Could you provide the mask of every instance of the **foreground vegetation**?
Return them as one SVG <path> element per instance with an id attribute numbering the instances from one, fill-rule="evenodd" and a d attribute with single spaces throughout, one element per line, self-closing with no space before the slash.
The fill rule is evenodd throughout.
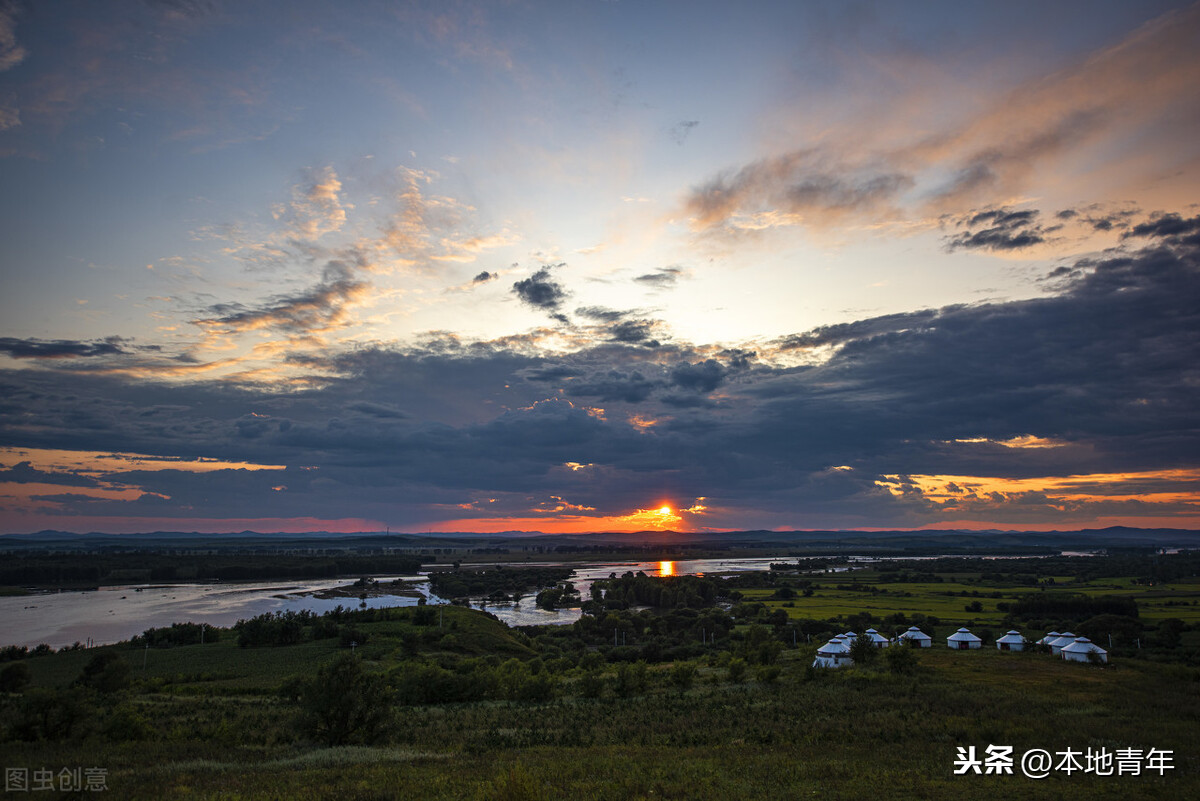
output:
<path id="1" fill-rule="evenodd" d="M 1121 577 L 1059 575 L 1053 585 L 995 574 L 985 579 L 978 563 L 906 578 L 886 569 L 833 574 L 784 569 L 754 576 L 657 579 L 631 574 L 594 584 L 582 619 L 572 626 L 511 629 L 485 613 L 453 605 L 259 617 L 224 631 L 184 625 L 151 631 L 129 644 L 31 655 L 10 649 L 0 667 L 0 714 L 6 768 L 103 767 L 113 798 L 507 798 L 511 799 L 981 797 L 1009 791 L 1028 798 L 1091 797 L 1109 798 L 1198 797 L 1200 767 L 1193 743 L 1200 712 L 1200 668 L 1193 664 L 1191 619 L 1142 616 L 1156 586 L 1188 587 L 1187 562 L 1172 579 L 1146 586 L 1137 572 Z M 938 638 L 967 621 L 1063 628 L 1137 623 L 1142 648 L 1124 649 L 1105 667 L 1064 662 L 1041 653 L 894 649 L 842 671 L 813 670 L 812 655 L 827 634 L 849 628 L 906 628 L 915 618 Z M 1173 770 L 1130 777 L 1053 773 L 1048 777 L 953 775 L 958 746 L 1012 745 L 1014 750 L 1161 749 L 1173 752 Z M 938 616 L 905 604 L 952 598 Z M 844 608 L 823 618 L 808 615 L 836 600 Z"/>

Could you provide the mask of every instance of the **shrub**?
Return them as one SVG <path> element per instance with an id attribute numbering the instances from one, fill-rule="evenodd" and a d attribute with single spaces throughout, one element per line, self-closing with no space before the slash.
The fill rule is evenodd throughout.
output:
<path id="1" fill-rule="evenodd" d="M 68 738 L 89 715 L 91 711 L 83 696 L 75 689 L 55 690 L 44 688 L 34 688 L 24 695 L 17 707 L 12 733 L 15 738 L 26 741 L 49 740 L 62 740 Z"/>
<path id="2" fill-rule="evenodd" d="M 374 743 L 380 739 L 390 715 L 390 696 L 382 678 L 363 669 L 360 659 L 353 655 L 345 655 L 319 669 L 315 677 L 304 685 L 301 691 L 302 722 L 306 732 L 329 745 L 341 745 L 355 743 Z"/>
<path id="3" fill-rule="evenodd" d="M 765 684 L 773 684 L 779 677 L 781 673 L 781 668 L 777 665 L 763 665 L 757 670 L 756 677 L 759 682 Z"/>
<path id="4" fill-rule="evenodd" d="M 648 683 L 648 675 L 647 664 L 642 661 L 631 663 L 622 663 L 618 668 L 614 690 L 619 697 L 626 698 L 644 691 Z"/>
<path id="5" fill-rule="evenodd" d="M 685 691 L 691 687 L 694 681 L 697 671 L 695 666 L 689 662 L 677 662 L 673 666 L 670 672 L 670 677 L 671 683 L 681 691 Z"/>
<path id="6" fill-rule="evenodd" d="M 154 733 L 146 718 L 142 715 L 130 704 L 121 704 L 114 709 L 105 723 L 103 731 L 108 739 L 115 742 L 138 741 L 147 739 Z"/>
<path id="7" fill-rule="evenodd" d="M 75 683 L 81 686 L 87 687 L 103 694 L 108 694 L 120 691 L 128 687 L 130 682 L 130 668 L 127 662 L 116 653 L 111 651 L 105 651 L 94 656 L 85 666 Z"/>
<path id="8" fill-rule="evenodd" d="M 884 661 L 889 671 L 900 674 L 907 674 L 915 671 L 918 661 L 915 649 L 906 647 L 893 647 L 886 649 L 884 655 Z"/>
<path id="9" fill-rule="evenodd" d="M 19 693 L 29 685 L 32 679 L 32 675 L 28 665 L 23 662 L 19 662 L 6 666 L 0 673 L 0 692 L 11 693 Z"/>

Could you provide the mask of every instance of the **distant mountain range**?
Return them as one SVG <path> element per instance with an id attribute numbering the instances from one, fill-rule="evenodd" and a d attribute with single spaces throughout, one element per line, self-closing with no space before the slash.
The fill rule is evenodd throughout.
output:
<path id="1" fill-rule="evenodd" d="M 1127 548 L 1200 549 L 1200 531 L 1177 529 L 1110 528 L 1041 532 L 932 530 L 855 531 L 748 531 L 688 533 L 667 531 L 601 532 L 590 534 L 544 534 L 535 532 L 402 534 L 386 532 L 344 534 L 325 532 L 274 534 L 249 531 L 212 534 L 162 531 L 132 534 L 76 533 L 48 530 L 33 533 L 0 535 L 0 550 L 193 549 L 252 549 L 275 550 L 327 548 L 352 550 L 453 548 L 458 549 L 502 548 L 553 551 L 589 549 L 738 550 L 769 550 L 784 553 L 836 552 L 840 553 L 953 552 L 1033 552 Z"/>

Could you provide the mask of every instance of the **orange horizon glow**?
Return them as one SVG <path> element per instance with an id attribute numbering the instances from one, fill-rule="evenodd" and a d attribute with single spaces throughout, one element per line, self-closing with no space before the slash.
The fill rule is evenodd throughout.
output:
<path id="1" fill-rule="evenodd" d="M 669 506 L 665 505 L 655 509 L 639 509 L 629 514 L 613 516 L 557 515 L 553 517 L 518 517 L 462 518 L 430 524 L 419 530 L 433 532 L 462 532 L 499 533 L 507 531 L 535 531 L 547 534 L 566 534 L 612 532 L 626 533 L 647 530 L 671 530 L 686 531 L 688 527 L 679 525 L 685 520 Z"/>
<path id="2" fill-rule="evenodd" d="M 397 526 L 381 521 L 358 518 L 322 519 L 308 517 L 292 518 L 197 518 L 87 517 L 35 513 L 7 515 L 0 536 L 48 529 L 79 533 L 129 534 L 162 531 L 224 534 L 248 531 L 264 534 L 293 534 L 325 531 L 336 534 L 369 534 L 388 530 L 396 534 L 446 533 L 454 532 L 488 534 L 519 532 L 549 534 L 630 533 L 649 529 L 611 527 L 604 524 L 621 518 L 595 518 L 579 516 L 565 521 L 528 517 L 461 519 L 410 526 Z M 1015 523 L 958 519 L 900 526 L 858 526 L 853 528 L 778 526 L 767 529 L 773 531 L 864 533 L 885 531 L 908 532 L 927 530 L 948 530 L 1012 532 L 1043 532 L 1097 529 L 1119 526 L 1150 529 L 1161 528 L 1200 531 L 1200 516 L 1101 516 L 1085 520 L 1030 523 Z M 746 530 L 748 527 L 712 527 L 700 529 L 706 533 L 718 534 Z"/>

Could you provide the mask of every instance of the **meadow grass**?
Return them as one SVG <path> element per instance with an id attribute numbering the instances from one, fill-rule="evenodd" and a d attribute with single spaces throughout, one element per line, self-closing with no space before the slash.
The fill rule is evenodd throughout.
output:
<path id="1" fill-rule="evenodd" d="M 714 684 L 704 677 L 686 692 L 654 680 L 646 693 L 630 698 L 563 698 L 540 704 L 498 702 L 398 708 L 385 747 L 316 748 L 294 733 L 295 708 L 273 696 L 214 697 L 151 693 L 133 697 L 156 731 L 150 740 L 115 744 L 93 736 L 70 743 L 6 743 L 7 765 L 104 765 L 117 798 L 290 798 L 640 798 L 751 799 L 772 797 L 893 798 L 985 797 L 1003 790 L 1034 798 L 1093 795 L 1102 798 L 1197 797 L 1200 775 L 1194 741 L 1200 710 L 1200 669 L 1123 659 L 1105 668 L 1064 662 L 1042 654 L 926 649 L 911 676 L 870 668 L 807 672 L 812 647 L 784 653 L 781 678 L 767 686 L 754 681 Z M 1135 747 L 1174 750 L 1176 768 L 1165 776 L 1107 777 L 1053 775 L 1040 783 L 1018 776 L 952 776 L 956 746 L 991 744 L 1048 750 Z"/>

